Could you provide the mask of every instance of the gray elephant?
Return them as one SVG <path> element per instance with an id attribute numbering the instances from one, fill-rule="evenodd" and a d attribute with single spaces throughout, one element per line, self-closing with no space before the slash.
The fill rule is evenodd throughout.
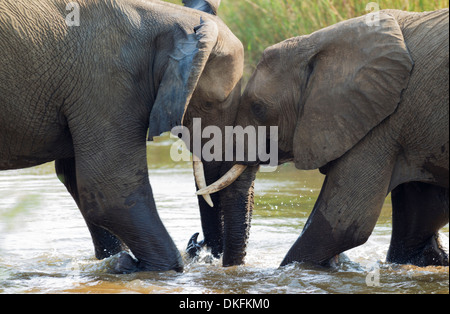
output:
<path id="1" fill-rule="evenodd" d="M 282 262 L 282 266 L 295 261 L 324 265 L 329 265 L 338 254 L 365 243 L 374 229 L 386 196 L 392 190 L 393 218 L 393 233 L 386 261 L 419 265 L 448 265 L 448 253 L 441 247 L 438 232 L 449 220 L 449 9 L 434 12 L 416 13 L 388 10 L 342 22 L 309 35 L 286 40 L 267 49 L 243 94 L 237 124 L 243 126 L 278 126 L 279 162 L 293 161 L 298 169 L 319 169 L 326 177 L 319 197 L 301 234 Z M 213 187 L 200 190 L 198 194 L 217 191 Z M 260 162 L 247 160 L 241 164 L 253 165 Z"/>
<path id="2" fill-rule="evenodd" d="M 241 79 L 243 71 L 243 46 L 216 14 L 220 0 L 185 0 L 185 7 L 160 1 L 116 0 L 80 0 L 67 10 L 66 1 L 58 0 L 49 1 L 33 0 L 19 1 L 3 0 L 0 4 L 0 170 L 29 167 L 55 160 L 57 174 L 77 203 L 91 233 L 97 258 L 101 259 L 120 252 L 127 246 L 134 255 L 122 254 L 116 267 L 117 272 L 182 270 L 183 264 L 180 254 L 158 216 L 149 181 L 146 157 L 147 129 L 149 140 L 182 123 L 190 129 L 194 117 L 204 118 L 204 125 L 233 126 L 241 92 Z M 216 256 L 224 252 L 224 264 L 241 263 L 246 248 L 241 236 L 236 242 L 229 226 L 239 219 L 245 222 L 253 204 L 247 200 L 252 193 L 252 171 L 248 171 L 248 179 L 236 183 L 238 197 L 227 203 L 228 195 L 198 198 L 206 245 L 210 246 Z M 196 161 L 197 184 L 201 187 L 218 179 L 230 165 L 220 161 L 208 163 L 202 172 L 201 161 Z"/>

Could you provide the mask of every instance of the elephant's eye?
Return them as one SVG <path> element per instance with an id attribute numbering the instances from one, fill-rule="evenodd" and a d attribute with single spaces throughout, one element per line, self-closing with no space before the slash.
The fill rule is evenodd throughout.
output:
<path id="1" fill-rule="evenodd" d="M 267 109 L 268 108 L 264 105 L 259 103 L 253 103 L 251 106 L 251 108 L 252 112 L 258 120 L 263 121 L 266 119 Z"/>

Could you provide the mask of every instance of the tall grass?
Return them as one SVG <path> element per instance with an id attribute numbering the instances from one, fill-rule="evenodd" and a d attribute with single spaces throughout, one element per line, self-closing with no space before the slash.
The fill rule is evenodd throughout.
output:
<path id="1" fill-rule="evenodd" d="M 310 33 L 319 29 L 341 21 L 368 13 L 365 8 L 369 2 L 376 2 L 380 9 L 397 9 L 409 11 L 429 11 L 449 7 L 449 0 L 381 0 L 377 1 L 369 0 L 362 1 L 352 0 L 318 0 L 314 1 L 300 0 L 223 0 L 218 13 L 244 45 L 246 54 L 246 77 L 253 71 L 264 49 L 285 39 Z M 181 4 L 181 0 L 171 0 L 170 2 Z"/>

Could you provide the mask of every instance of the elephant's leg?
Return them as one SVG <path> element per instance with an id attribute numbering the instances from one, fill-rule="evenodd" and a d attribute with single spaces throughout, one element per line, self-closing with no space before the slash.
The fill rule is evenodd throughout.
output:
<path id="1" fill-rule="evenodd" d="M 91 235 L 94 245 L 96 258 L 101 259 L 107 258 L 120 252 L 124 249 L 120 240 L 108 231 L 107 230 L 95 225 L 89 221 L 85 220 Z M 68 159 L 55 160 L 55 167 L 56 173 L 59 179 L 66 187 L 80 209 L 80 203 L 77 186 L 75 166 L 75 158 L 70 158 Z"/>
<path id="2" fill-rule="evenodd" d="M 442 247 L 439 240 L 439 229 L 449 222 L 449 189 L 419 182 L 411 182 L 400 185 L 392 191 L 393 217 L 393 229 L 390 248 L 387 257 L 387 261 L 400 264 L 413 264 L 418 266 L 439 265 L 449 265 L 448 254 Z"/>
<path id="3" fill-rule="evenodd" d="M 80 208 L 86 220 L 99 227 L 107 230 L 119 238 L 131 251 L 137 260 L 134 264 L 130 258 L 119 259 L 118 272 L 182 270 L 182 260 L 180 254 L 158 215 L 149 180 L 146 155 L 146 124 L 123 119 L 114 123 L 105 123 L 98 125 L 79 127 L 77 123 L 72 129 L 75 152 L 77 189 L 79 194 Z M 123 117 L 130 117 L 128 112 Z"/>
<path id="4" fill-rule="evenodd" d="M 373 231 L 382 208 L 388 190 L 395 159 L 389 149 L 383 149 L 383 144 L 378 145 L 367 140 L 358 145 L 330 166 L 319 197 L 307 222 L 300 236 L 282 262 L 282 266 L 295 261 L 329 266 L 335 256 L 347 250 L 365 243 Z"/>

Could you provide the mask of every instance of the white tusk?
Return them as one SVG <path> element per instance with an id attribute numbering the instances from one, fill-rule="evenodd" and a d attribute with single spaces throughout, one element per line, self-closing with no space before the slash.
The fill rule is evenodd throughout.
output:
<path id="1" fill-rule="evenodd" d="M 233 183 L 245 170 L 248 167 L 245 165 L 236 164 L 222 177 L 217 181 L 209 186 L 198 190 L 196 194 L 199 195 L 209 195 L 213 193 L 217 192 L 227 187 Z"/>
<path id="2" fill-rule="evenodd" d="M 194 176 L 199 190 L 204 188 L 207 187 L 206 180 L 205 178 L 203 165 L 200 159 L 194 155 L 193 156 L 193 164 Z M 214 203 L 213 203 L 210 194 L 206 194 L 202 196 L 206 202 L 210 207 L 214 207 Z"/>

